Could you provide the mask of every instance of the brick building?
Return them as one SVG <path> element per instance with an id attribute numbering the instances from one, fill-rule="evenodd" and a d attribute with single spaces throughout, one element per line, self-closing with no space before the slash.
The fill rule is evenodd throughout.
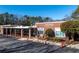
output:
<path id="1" fill-rule="evenodd" d="M 36 28 L 36 32 L 34 33 L 41 35 L 43 35 L 47 29 L 52 28 L 50 29 L 54 30 L 56 38 L 57 37 L 65 37 L 65 33 L 62 32 L 60 26 L 63 22 L 66 22 L 64 21 L 54 21 L 52 22 L 43 22 L 35 23 L 35 25 L 33 26 L 16 26 L 12 25 L 14 26 L 10 25 L 11 26 L 5 25 L 1 25 L 0 28 L 0 34 L 5 34 L 3 35 L 7 34 L 5 35 L 10 35 L 14 36 L 12 35 L 13 33 L 15 37 L 19 32 L 20 36 L 20 37 L 24 37 L 24 35 L 28 35 L 30 38 L 31 36 L 34 32 Z M 30 30 L 31 30 L 31 31 L 30 32 Z M 33 32 L 33 30 L 34 30 L 34 31 Z"/>
<path id="2" fill-rule="evenodd" d="M 55 21 L 53 22 L 41 22 L 34 24 L 36 25 L 38 30 L 41 35 L 44 34 L 45 30 L 48 30 L 46 29 L 51 28 L 53 30 L 54 30 L 56 38 L 57 37 L 65 37 L 65 33 L 61 32 L 61 30 L 60 25 L 64 22 L 66 21 Z"/>

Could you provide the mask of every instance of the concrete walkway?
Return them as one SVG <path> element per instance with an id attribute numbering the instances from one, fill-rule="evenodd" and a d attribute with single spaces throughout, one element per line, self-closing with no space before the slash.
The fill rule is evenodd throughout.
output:
<path id="1" fill-rule="evenodd" d="M 60 48 L 53 52 L 54 53 L 79 53 L 79 44 L 75 44 L 73 45 L 71 44 L 63 48 Z"/>
<path id="2" fill-rule="evenodd" d="M 35 38 L 30 39 L 24 38 L 19 38 L 21 39 L 17 39 L 23 41 L 24 40 L 25 41 L 29 41 L 41 43 L 52 45 L 62 46 L 61 45 L 61 43 L 57 43 L 52 41 L 42 40 Z"/>

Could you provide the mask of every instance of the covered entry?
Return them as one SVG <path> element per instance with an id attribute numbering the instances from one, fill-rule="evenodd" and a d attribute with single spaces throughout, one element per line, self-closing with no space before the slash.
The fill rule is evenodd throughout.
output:
<path id="1" fill-rule="evenodd" d="M 3 34 L 7 36 L 9 35 L 10 36 L 14 36 L 20 38 L 24 38 L 25 37 L 30 39 L 32 37 L 37 35 L 37 30 L 36 26 L 4 26 L 3 29 Z"/>

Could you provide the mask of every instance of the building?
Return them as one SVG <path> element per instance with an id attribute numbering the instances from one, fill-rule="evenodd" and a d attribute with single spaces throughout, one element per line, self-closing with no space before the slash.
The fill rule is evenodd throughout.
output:
<path id="1" fill-rule="evenodd" d="M 41 22 L 37 23 L 33 26 L 24 26 L 10 25 L 1 25 L 0 28 L 0 34 L 13 36 L 18 37 L 19 35 L 20 38 L 27 37 L 30 39 L 32 37 L 34 37 L 38 35 L 39 34 L 40 35 L 44 35 L 45 31 L 50 28 L 53 30 L 54 30 L 56 38 L 57 37 L 65 37 L 65 33 L 62 32 L 60 26 L 63 22 L 66 22 L 64 21 L 56 21 L 52 22 Z"/>
<path id="2" fill-rule="evenodd" d="M 64 21 L 55 21 L 51 22 L 39 22 L 34 25 L 38 27 L 37 28 L 39 32 L 40 35 L 43 35 L 45 31 L 49 28 L 52 28 L 50 29 L 54 30 L 56 38 L 57 37 L 65 37 L 65 33 L 62 32 L 60 26 L 63 22 L 66 22 Z"/>
<path id="3" fill-rule="evenodd" d="M 8 36 L 12 36 L 20 38 L 28 37 L 30 40 L 31 37 L 36 35 L 37 31 L 37 30 L 36 26 L 23 26 L 11 25 L 1 25 L 0 28 L 0 34 Z M 35 33 L 35 31 L 36 31 L 36 32 Z"/>

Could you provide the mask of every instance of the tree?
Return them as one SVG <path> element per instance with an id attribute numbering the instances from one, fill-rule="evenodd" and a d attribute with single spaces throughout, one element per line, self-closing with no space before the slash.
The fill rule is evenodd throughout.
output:
<path id="1" fill-rule="evenodd" d="M 13 25 L 15 23 L 16 24 L 14 20 L 15 19 L 15 15 L 11 14 L 10 15 L 7 11 L 6 13 L 0 14 L 0 24 L 6 25 L 10 24 Z"/>
<path id="2" fill-rule="evenodd" d="M 46 22 L 54 21 L 49 17 L 45 17 L 43 21 Z"/>
<path id="3" fill-rule="evenodd" d="M 79 21 L 77 20 L 73 21 L 75 20 L 72 21 L 67 21 L 63 23 L 62 23 L 60 27 L 61 27 L 61 31 L 65 32 L 66 36 L 73 39 L 75 35 L 76 32 L 78 35 L 79 31 Z"/>
<path id="4" fill-rule="evenodd" d="M 53 40 L 53 37 L 55 37 L 55 34 L 53 30 L 49 28 L 49 30 L 48 28 L 45 32 L 44 38 L 47 40 Z"/>
<path id="5" fill-rule="evenodd" d="M 31 21 L 29 20 L 23 20 L 21 24 L 21 25 L 26 26 L 31 26 Z"/>
<path id="6" fill-rule="evenodd" d="M 36 22 L 43 22 L 43 20 L 41 16 L 35 16 L 37 17 L 31 16 L 24 15 L 23 20 L 29 20 L 33 26 Z"/>
<path id="7" fill-rule="evenodd" d="M 45 32 L 45 34 L 49 37 L 55 37 L 55 34 L 53 30 L 51 29 L 47 29 Z"/>
<path id="8" fill-rule="evenodd" d="M 79 5 L 76 10 L 72 13 L 71 17 L 76 20 L 79 20 Z"/>
<path id="9" fill-rule="evenodd" d="M 72 17 L 67 15 L 65 15 L 65 16 L 62 20 L 66 21 L 71 20 L 72 20 Z"/>
<path id="10" fill-rule="evenodd" d="M 4 20 L 2 19 L 4 19 L 2 15 L 0 15 L 0 25 L 3 25 L 4 24 Z"/>
<path id="11" fill-rule="evenodd" d="M 4 22 L 5 25 L 11 24 L 12 22 L 10 18 L 10 14 L 7 12 L 3 14 Z"/>
<path id="12" fill-rule="evenodd" d="M 37 22 L 43 22 L 48 21 L 52 21 L 52 19 L 48 17 L 42 18 L 44 17 L 38 16 L 31 16 L 25 15 L 21 17 L 17 17 L 19 16 L 13 14 L 9 14 L 7 11 L 6 13 L 0 14 L 0 24 L 3 25 L 24 25 L 28 26 L 33 25 Z"/>

